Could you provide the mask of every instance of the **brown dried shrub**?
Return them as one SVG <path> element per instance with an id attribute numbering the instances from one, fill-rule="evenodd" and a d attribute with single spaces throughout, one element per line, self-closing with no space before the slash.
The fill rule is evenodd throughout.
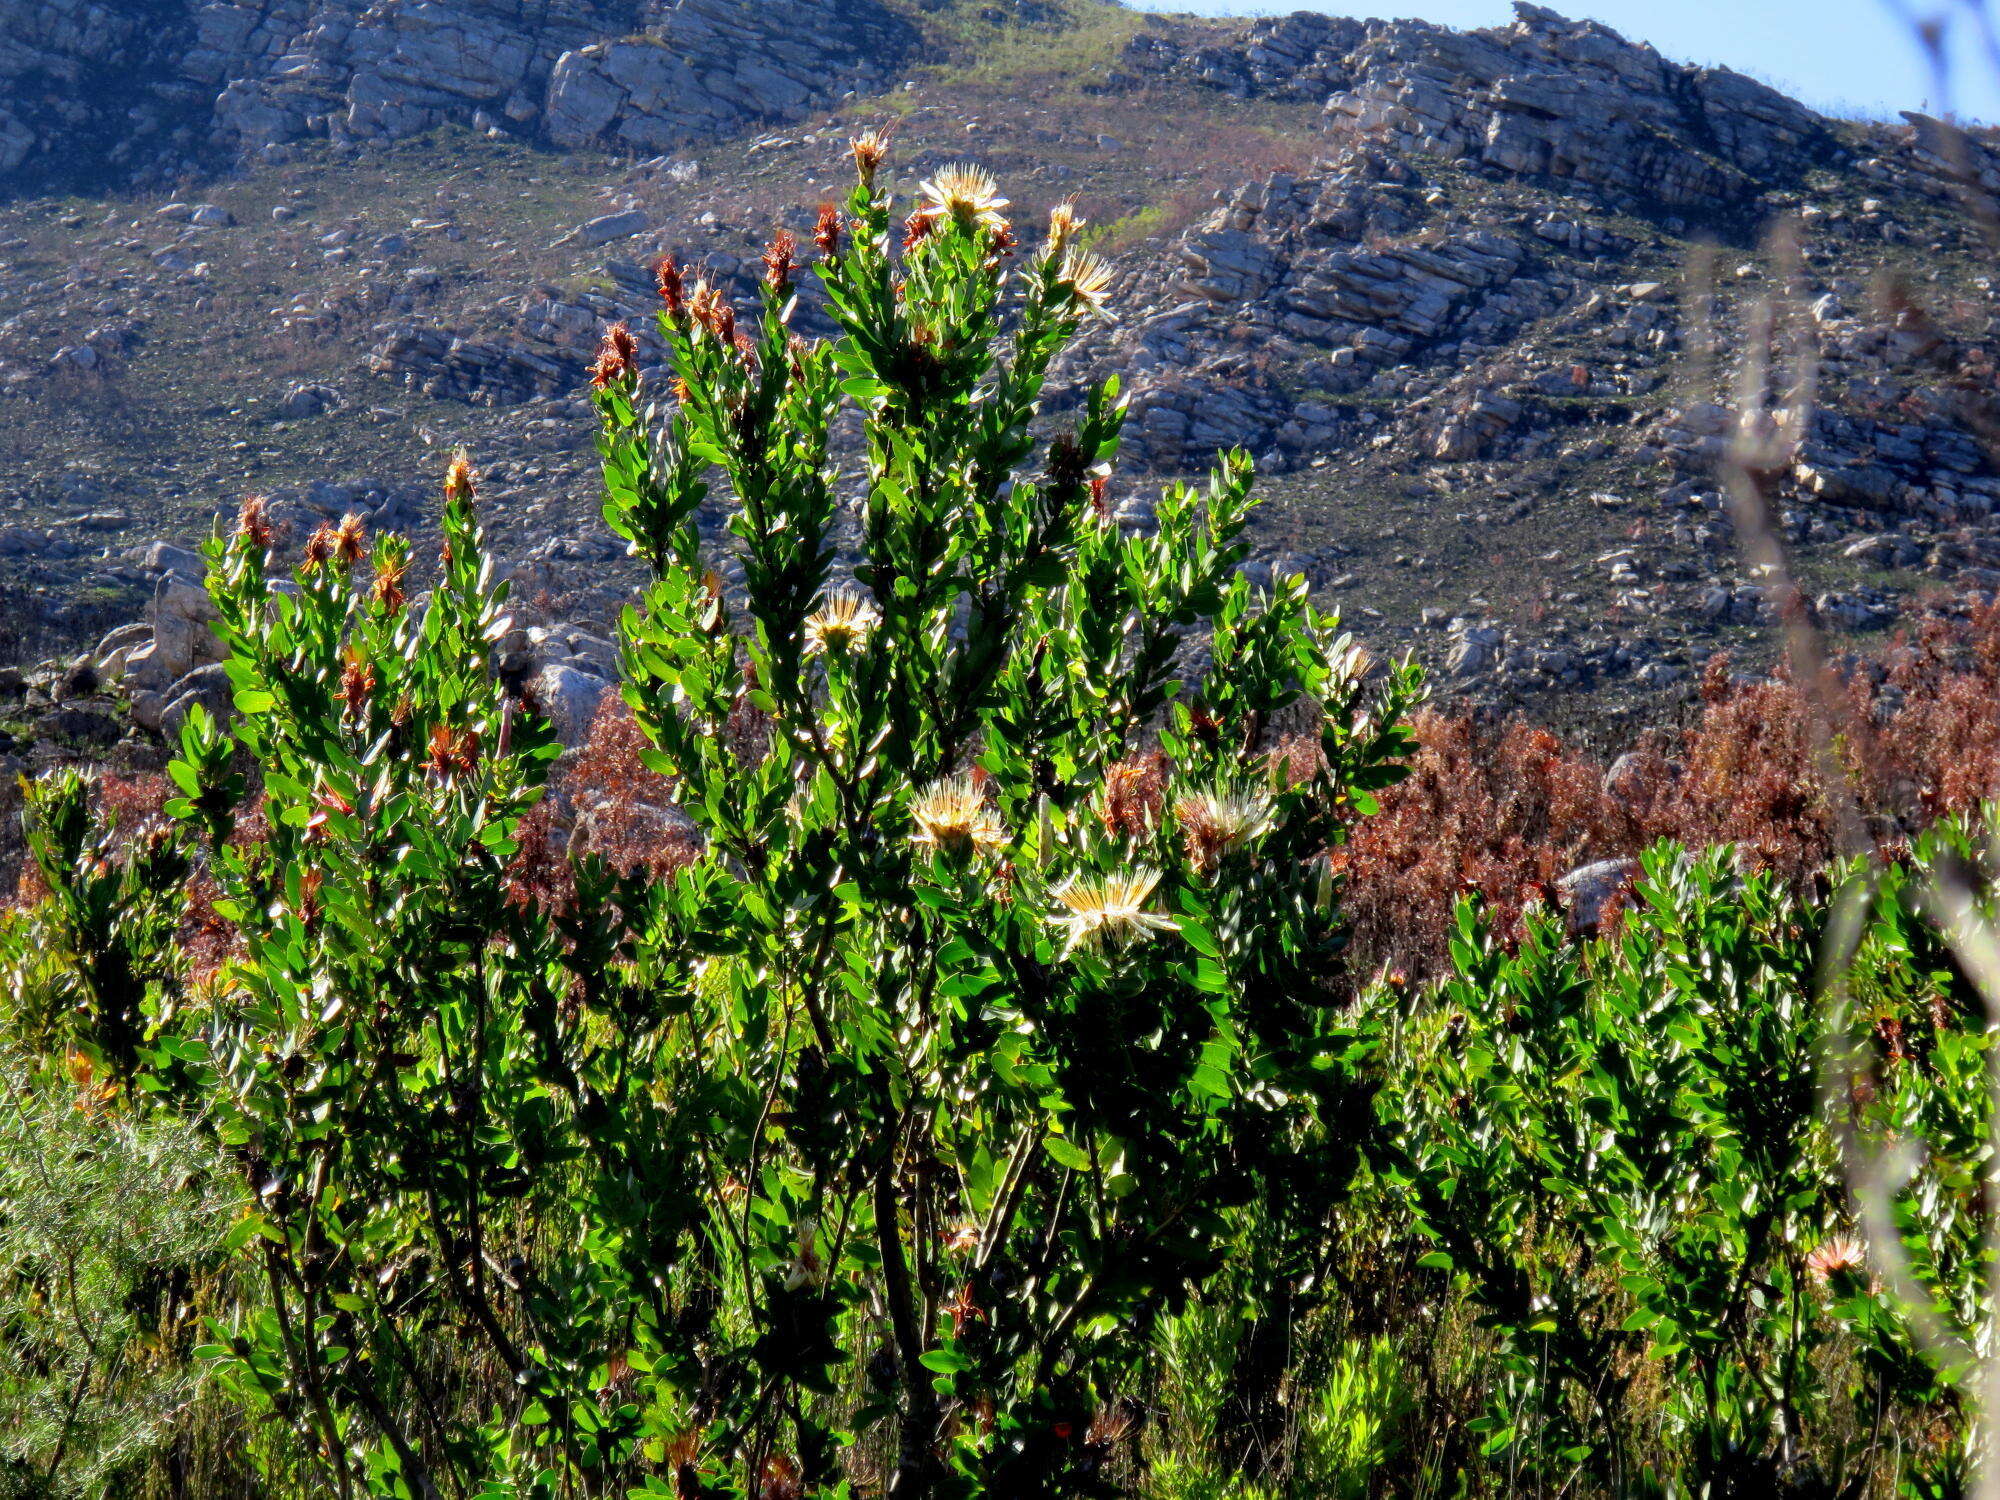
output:
<path id="1" fill-rule="evenodd" d="M 671 780 L 644 766 L 642 757 L 649 744 L 642 728 L 618 692 L 607 692 L 602 698 L 584 743 L 560 763 L 547 794 L 522 822 L 511 874 L 514 900 L 562 910 L 575 895 L 569 855 L 589 852 L 623 873 L 643 869 L 657 876 L 667 874 L 691 861 L 701 851 L 699 837 L 673 814 Z"/>
<path id="2" fill-rule="evenodd" d="M 1494 727 L 1435 714 L 1420 715 L 1410 778 L 1383 794 L 1380 815 L 1360 821 L 1340 858 L 1353 937 L 1348 972 L 1359 982 L 1387 967 L 1419 979 L 1436 975 L 1447 962 L 1452 908 L 1462 894 L 1478 894 L 1502 936 L 1512 934 L 1527 903 L 1546 898 L 1565 872 L 1589 861 L 1632 856 L 1662 838 L 1697 847 L 1733 843 L 1749 866 L 1803 880 L 1844 846 L 1843 824 L 1880 843 L 1897 843 L 1944 815 L 2000 797 L 2000 602 L 1958 610 L 1936 605 L 1917 613 L 1879 658 L 1845 660 L 1809 691 L 1782 673 L 1764 680 L 1732 677 L 1726 657 L 1711 662 L 1702 682 L 1702 713 L 1678 736 L 1652 731 L 1610 766 L 1519 720 Z M 1838 768 L 1839 786 L 1828 785 L 1826 759 Z"/>

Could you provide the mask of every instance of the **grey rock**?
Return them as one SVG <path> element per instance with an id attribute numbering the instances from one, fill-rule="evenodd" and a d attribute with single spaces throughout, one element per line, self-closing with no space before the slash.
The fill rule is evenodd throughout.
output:
<path id="1" fill-rule="evenodd" d="M 1590 863 L 1571 870 L 1555 882 L 1558 897 L 1566 912 L 1570 931 L 1576 936 L 1593 935 L 1601 932 L 1615 905 L 1621 903 L 1640 873 L 1639 861 L 1628 858 L 1615 858 Z"/>
<path id="2" fill-rule="evenodd" d="M 288 420 L 303 420 L 318 416 L 340 405 L 340 394 L 330 386 L 313 383 L 298 383 L 288 388 L 278 403 L 279 415 Z"/>
<path id="3" fill-rule="evenodd" d="M 606 679 L 564 663 L 550 663 L 535 671 L 526 682 L 527 698 L 532 706 L 547 719 L 560 741 L 567 746 L 579 745 L 588 737 L 589 729 L 603 696 L 610 686 Z"/>
<path id="4" fill-rule="evenodd" d="M 605 215 L 584 222 L 564 237 L 563 243 L 574 242 L 586 248 L 592 248 L 640 233 L 649 227 L 650 221 L 644 210 L 633 209 Z"/>

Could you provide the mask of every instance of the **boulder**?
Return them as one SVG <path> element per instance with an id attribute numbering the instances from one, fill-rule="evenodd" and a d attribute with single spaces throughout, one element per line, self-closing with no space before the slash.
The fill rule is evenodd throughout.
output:
<path id="1" fill-rule="evenodd" d="M 340 405 L 340 394 L 331 387 L 322 384 L 300 383 L 289 387 L 278 402 L 278 414 L 286 420 L 303 420 L 318 416 Z"/>
<path id="2" fill-rule="evenodd" d="M 1566 913 L 1570 932 L 1578 936 L 1597 936 L 1640 874 L 1639 862 L 1629 858 L 1613 858 L 1590 863 L 1571 870 L 1556 882 L 1557 895 Z"/>
<path id="3" fill-rule="evenodd" d="M 577 746 L 586 739 L 600 702 L 610 685 L 606 678 L 591 674 L 565 663 L 548 663 L 527 677 L 525 692 L 528 704 L 548 720 L 560 741 L 566 746 Z"/>
<path id="4" fill-rule="evenodd" d="M 179 574 L 170 572 L 161 578 L 147 614 L 152 640 L 131 650 L 124 660 L 126 673 L 137 687 L 162 690 L 199 666 L 221 660 L 224 652 L 211 627 L 219 617 L 206 589 Z"/>
<path id="5" fill-rule="evenodd" d="M 224 665 L 214 663 L 194 669 L 175 682 L 163 695 L 158 727 L 162 734 L 170 740 L 177 738 L 190 709 L 199 702 L 214 719 L 225 720 L 233 713 L 233 693 Z"/>
<path id="6" fill-rule="evenodd" d="M 643 232 L 650 226 L 649 217 L 644 211 L 636 208 L 593 218 L 577 226 L 558 243 L 576 243 L 586 248 L 593 248 Z"/>

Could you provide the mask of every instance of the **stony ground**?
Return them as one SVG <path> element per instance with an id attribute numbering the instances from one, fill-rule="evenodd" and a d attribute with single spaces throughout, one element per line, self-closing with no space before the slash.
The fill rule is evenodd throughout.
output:
<path id="1" fill-rule="evenodd" d="M 629 100 L 597 134 L 434 111 L 409 131 L 301 133 L 228 158 L 190 153 L 171 183 L 62 192 L 23 188 L 0 202 L 0 623 L 16 660 L 79 647 L 140 613 L 193 565 L 181 553 L 248 492 L 269 493 L 294 530 L 354 508 L 381 525 L 423 530 L 446 453 L 463 442 L 478 460 L 497 543 L 544 616 L 602 634 L 632 580 L 597 516 L 583 364 L 606 318 L 646 312 L 649 258 L 664 249 L 746 286 L 764 239 L 846 185 L 845 140 L 863 124 L 893 123 L 903 179 L 966 156 L 999 174 L 1023 225 L 1073 198 L 1120 269 L 1116 323 L 1091 336 L 1064 372 L 1072 384 L 1117 369 L 1134 395 L 1126 512 L 1142 522 L 1145 492 L 1226 442 L 1250 446 L 1265 476 L 1256 569 L 1304 570 L 1378 651 L 1418 650 L 1456 694 L 1604 727 L 1659 716 L 1718 648 L 1765 660 L 1772 614 L 1763 579 L 1744 568 L 1715 467 L 1738 429 L 1743 363 L 1769 305 L 1780 323 L 1775 385 L 1811 376 L 1811 403 L 1780 394 L 1788 446 L 1764 478 L 1825 624 L 1861 643 L 1891 626 L 1904 599 L 2000 584 L 1994 510 L 1992 280 L 1980 205 L 2000 177 L 1976 142 L 1958 153 L 1926 128 L 1826 121 L 1736 76 L 1676 68 L 1603 32 L 1527 8 L 1515 26 L 1480 35 L 1303 18 L 1213 26 L 1077 5 L 894 12 L 921 42 L 850 96 L 793 99 L 769 122 L 712 121 L 674 137 L 632 129 Z M 15 710 L 17 739 L 102 735 L 79 722 L 43 732 L 40 698 Z M 157 723 L 175 683 L 125 687 Z M 596 647 L 535 648 L 588 674 Z M 201 664 L 160 653 L 149 675 Z"/>

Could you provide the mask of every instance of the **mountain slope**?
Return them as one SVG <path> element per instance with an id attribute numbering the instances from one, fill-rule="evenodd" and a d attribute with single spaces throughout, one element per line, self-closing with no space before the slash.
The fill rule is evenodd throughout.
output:
<path id="1" fill-rule="evenodd" d="M 1978 208 L 1999 178 L 1984 148 L 1924 121 L 1896 127 L 1829 120 L 1738 74 L 1678 66 L 1601 28 L 1531 6 L 1490 32 L 1305 16 L 1207 23 L 1076 1 L 993 7 L 843 0 L 779 11 L 736 4 L 520 6 L 485 0 L 200 7 L 150 29 L 84 28 L 64 1 L 0 0 L 0 160 L 15 195 L 0 205 L 0 580 L 22 594 L 15 622 L 69 640 L 136 610 L 161 574 L 145 539 L 191 540 L 248 488 L 272 492 L 297 526 L 352 506 L 383 524 L 423 524 L 426 450 L 471 444 L 499 535 L 549 609 L 603 628 L 630 582 L 593 512 L 589 431 L 577 390 L 603 321 L 649 315 L 649 258 L 668 249 L 746 295 L 773 227 L 801 229 L 846 180 L 846 136 L 890 120 L 904 182 L 966 155 L 999 173 L 1027 235 L 1052 202 L 1074 197 L 1119 267 L 1116 312 L 1061 373 L 1070 384 L 1117 369 L 1131 394 L 1130 458 L 1159 475 L 1200 467 L 1218 444 L 1248 445 L 1266 476 L 1259 568 L 1302 569 L 1342 602 L 1380 649 L 1418 648 L 1473 696 L 1554 710 L 1586 693 L 1597 717 L 1681 682 L 1717 647 L 1757 649 L 1772 613 L 1759 579 L 1743 574 L 1713 466 L 1735 424 L 1741 358 L 1770 302 L 1813 368 L 1813 415 L 1768 482 L 1829 624 L 1875 629 L 1911 591 L 1994 586 L 1992 289 Z M 117 171 L 177 188 L 49 188 L 79 161 L 101 182 L 103 162 L 59 146 L 102 130 L 91 70 L 124 67 L 145 84 Z M 1149 480 L 1120 498 L 1139 525 Z"/>

